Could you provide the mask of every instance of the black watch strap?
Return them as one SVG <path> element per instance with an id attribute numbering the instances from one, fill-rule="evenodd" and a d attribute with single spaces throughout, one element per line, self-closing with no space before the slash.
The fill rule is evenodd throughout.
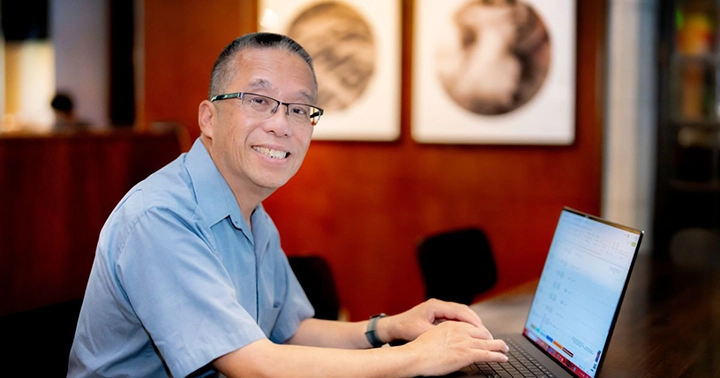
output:
<path id="1" fill-rule="evenodd" d="M 377 334 L 377 323 L 380 318 L 386 317 L 387 314 L 381 313 L 376 315 L 371 316 L 365 334 L 370 344 L 375 348 L 382 346 L 384 343 L 379 338 Z"/>

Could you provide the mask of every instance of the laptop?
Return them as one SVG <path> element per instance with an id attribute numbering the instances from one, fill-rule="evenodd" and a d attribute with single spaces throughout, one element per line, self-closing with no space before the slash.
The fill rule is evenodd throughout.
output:
<path id="1" fill-rule="evenodd" d="M 463 369 L 451 376 L 510 376 L 518 370 L 535 373 L 535 376 L 588 378 L 597 376 L 602 365 L 643 235 L 643 231 L 624 226 L 566 207 L 561 213 L 542 273 L 523 329 L 521 334 L 494 336 L 506 341 L 510 348 L 509 361 L 505 363 L 481 363 Z M 524 369 L 513 367 L 522 362 L 537 366 Z"/>

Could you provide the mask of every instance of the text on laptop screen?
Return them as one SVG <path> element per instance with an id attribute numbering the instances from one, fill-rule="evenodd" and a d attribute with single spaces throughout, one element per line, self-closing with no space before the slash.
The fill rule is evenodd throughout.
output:
<path id="1" fill-rule="evenodd" d="M 609 224 L 565 209 L 561 215 L 525 326 L 524 334 L 579 377 L 595 377 L 604 350 L 634 258 L 640 237 L 639 233 Z"/>

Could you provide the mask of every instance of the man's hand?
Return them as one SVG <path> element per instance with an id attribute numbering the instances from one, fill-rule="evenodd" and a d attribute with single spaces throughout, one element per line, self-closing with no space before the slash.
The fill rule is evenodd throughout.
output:
<path id="1" fill-rule="evenodd" d="M 275 344 L 266 339 L 261 339 L 220 357 L 214 361 L 215 367 L 228 377 L 265 376 L 300 377 L 319 377 L 334 376 L 341 372 L 347 377 L 367 378 L 376 377 L 408 377 L 442 375 L 456 371 L 474 362 L 485 361 L 507 362 L 505 354 L 507 347 L 503 341 L 487 339 L 487 330 L 464 322 L 446 321 L 432 327 L 415 340 L 405 345 L 391 348 L 376 348 L 357 350 L 312 347 L 282 344 Z"/>
<path id="2" fill-rule="evenodd" d="M 308 377 L 328 376 L 342 370 L 348 377 L 410 377 L 449 374 L 475 362 L 486 361 L 507 362 L 505 354 L 509 347 L 501 340 L 495 340 L 475 312 L 467 306 L 433 299 L 425 302 L 403 313 L 378 319 L 377 327 L 380 339 L 387 342 L 395 339 L 411 340 L 407 345 L 390 348 L 370 348 L 364 333 L 368 322 L 344 322 L 309 319 L 302 321 L 295 335 L 288 341 L 288 345 L 275 344 L 266 339 L 256 341 L 217 359 L 213 364 L 227 376 L 285 376 Z"/>
<path id="3" fill-rule="evenodd" d="M 447 320 L 466 323 L 477 328 L 479 333 L 485 339 L 492 339 L 492 335 L 484 326 L 479 316 L 471 309 L 468 306 L 456 303 L 442 301 L 435 299 L 431 299 L 418 305 L 407 311 L 399 314 L 380 319 L 378 323 L 378 334 L 381 340 L 388 342 L 394 340 L 403 340 L 412 341 L 435 326 Z"/>
<path id="4" fill-rule="evenodd" d="M 409 348 L 420 357 L 422 364 L 419 368 L 423 375 L 438 375 L 447 374 L 461 369 L 473 363 L 482 361 L 493 362 L 506 362 L 508 348 L 504 341 L 492 339 L 485 327 L 477 327 L 468 323 L 455 321 L 447 321 L 433 327 L 421 335 L 414 341 L 398 348 Z"/>

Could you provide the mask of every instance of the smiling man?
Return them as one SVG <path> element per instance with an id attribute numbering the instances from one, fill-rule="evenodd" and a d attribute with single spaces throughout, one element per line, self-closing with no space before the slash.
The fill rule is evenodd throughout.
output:
<path id="1" fill-rule="evenodd" d="M 465 305 L 430 300 L 400 314 L 358 322 L 325 321 L 312 318 L 313 309 L 295 277 L 280 246 L 278 231 L 260 203 L 297 173 L 310 144 L 313 130 L 323 112 L 316 104 L 318 93 L 311 59 L 302 47 L 287 37 L 268 33 L 255 33 L 238 38 L 225 48 L 213 67 L 209 97 L 199 104 L 198 120 L 202 134 L 190 151 L 135 186 L 112 212 L 101 233 L 69 361 L 68 377 L 151 377 L 218 376 L 325 377 L 329 376 L 372 377 L 432 375 L 451 372 L 475 361 L 505 361 L 506 343 L 492 338 L 477 315 Z M 372 348 L 396 339 L 411 341 L 401 347 Z"/>

